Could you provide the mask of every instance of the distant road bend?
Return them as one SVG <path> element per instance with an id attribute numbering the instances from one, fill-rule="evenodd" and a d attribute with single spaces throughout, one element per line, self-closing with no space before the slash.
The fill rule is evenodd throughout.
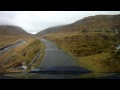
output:
<path id="1" fill-rule="evenodd" d="M 73 60 L 72 59 L 70 56 L 63 51 L 59 49 L 56 45 L 49 41 L 44 39 L 40 39 L 40 41 L 42 41 L 45 45 L 46 46 L 45 53 L 43 60 L 41 64 L 38 69 L 33 70 L 32 72 L 43 72 L 41 71 L 46 72 L 90 72 L 90 71 L 81 67 Z"/>

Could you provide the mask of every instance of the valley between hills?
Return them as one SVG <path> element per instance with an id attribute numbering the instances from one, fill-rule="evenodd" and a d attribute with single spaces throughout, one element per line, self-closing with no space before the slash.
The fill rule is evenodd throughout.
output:
<path id="1" fill-rule="evenodd" d="M 45 39 L 50 41 L 53 43 L 66 53 L 72 57 L 75 62 L 82 67 L 87 69 L 93 72 L 120 72 L 120 15 L 97 15 L 95 16 L 86 17 L 71 24 L 52 27 L 46 29 L 34 35 L 28 33 L 20 27 L 7 25 L 1 25 L 0 28 L 0 52 L 1 52 L 7 48 L 9 48 L 9 47 L 20 43 L 20 45 L 11 48 L 0 54 L 0 72 L 22 72 L 23 70 L 22 66 L 24 63 L 27 68 L 26 71 L 28 72 L 35 68 L 39 67 L 42 62 L 45 55 L 45 51 L 46 47 L 44 43 L 39 39 Z"/>

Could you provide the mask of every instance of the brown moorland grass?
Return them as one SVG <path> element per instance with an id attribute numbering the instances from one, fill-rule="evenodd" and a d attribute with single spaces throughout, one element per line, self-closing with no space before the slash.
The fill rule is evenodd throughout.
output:
<path id="1" fill-rule="evenodd" d="M 29 64 L 38 53 L 43 54 L 43 50 L 44 51 L 43 49 L 41 52 L 42 47 L 44 50 L 43 45 L 44 46 L 38 39 L 32 38 L 34 39 L 30 39 L 25 43 L 13 49 L 12 49 L 4 54 L 0 57 L 0 69 L 1 69 L 0 71 L 9 72 L 20 72 L 23 70 L 19 69 L 15 69 L 20 66 L 21 66 L 23 62 L 25 63 L 29 70 L 28 71 L 30 70 L 32 65 L 30 66 Z M 35 63 L 37 62 L 37 63 L 36 67 L 39 63 L 40 64 L 41 57 L 41 55 Z"/>
<path id="2" fill-rule="evenodd" d="M 120 62 L 120 58 L 118 52 L 119 54 L 118 50 L 116 53 L 116 45 L 119 44 L 120 44 L 119 37 L 120 36 L 112 32 L 93 32 L 89 31 L 91 32 L 80 33 L 82 32 L 63 33 L 57 33 L 49 34 L 45 36 L 42 37 L 52 41 L 62 49 L 68 53 L 75 58 L 75 59 L 80 65 L 89 69 L 93 71 L 94 72 L 119 72 L 120 70 L 120 66 L 119 68 Z M 115 54 L 117 57 L 119 58 L 115 58 Z"/>
<path id="3" fill-rule="evenodd" d="M 21 40 L 25 40 L 30 38 L 32 37 L 22 35 L 20 36 L 6 35 L 0 34 L 0 49 L 5 47 L 11 45 L 15 44 Z"/>

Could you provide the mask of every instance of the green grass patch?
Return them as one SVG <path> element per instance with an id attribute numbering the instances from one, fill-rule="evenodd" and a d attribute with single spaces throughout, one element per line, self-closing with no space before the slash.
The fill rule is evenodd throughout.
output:
<path id="1" fill-rule="evenodd" d="M 109 70 L 108 66 L 106 65 L 104 65 L 106 64 L 102 62 L 109 60 L 110 56 L 110 54 L 108 53 L 100 53 L 102 54 L 98 54 L 84 57 L 80 58 L 77 60 L 76 60 L 79 64 L 79 65 L 84 67 L 94 72 L 108 72 Z"/>

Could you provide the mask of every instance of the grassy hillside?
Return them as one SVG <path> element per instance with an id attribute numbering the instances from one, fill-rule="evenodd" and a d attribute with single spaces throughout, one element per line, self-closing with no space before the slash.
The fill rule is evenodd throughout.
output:
<path id="1" fill-rule="evenodd" d="M 21 28 L 17 26 L 5 25 L 0 25 L 0 34 L 3 35 L 8 35 L 17 36 L 26 35 L 30 35 L 30 34 L 26 32 L 26 31 Z"/>
<path id="2" fill-rule="evenodd" d="M 5 25 L 1 25 L 0 28 L 0 49 L 4 48 L 5 47 L 16 43 L 20 41 L 21 40 L 22 40 L 33 37 L 33 36 L 28 33 L 21 28 L 16 26 Z"/>
<path id="3" fill-rule="evenodd" d="M 93 32 L 87 32 L 83 34 L 84 33 L 77 32 L 73 32 L 75 33 L 55 33 L 44 36 L 43 37 L 47 39 L 52 41 L 62 49 L 68 53 L 73 57 L 74 57 L 77 62 L 82 66 L 91 70 L 95 72 L 119 72 L 120 70 L 120 66 L 119 68 L 120 62 L 119 49 L 117 52 L 116 49 L 116 45 L 119 44 L 120 44 L 119 36 L 114 33 L 110 33 Z"/>
<path id="4" fill-rule="evenodd" d="M 25 43 L 17 47 L 12 49 L 5 53 L 1 56 L 0 57 L 0 72 L 21 72 L 22 70 L 22 68 L 17 68 L 20 67 L 21 67 L 23 62 L 25 63 L 28 68 L 28 70 L 32 70 L 30 69 L 33 68 L 37 67 L 40 63 L 44 54 L 44 44 L 42 43 L 38 40 L 33 38 L 34 39 L 30 39 Z M 38 55 L 37 59 L 35 61 L 34 58 Z M 33 63 L 30 62 L 34 61 L 33 62 Z"/>
<path id="5" fill-rule="evenodd" d="M 119 25 L 120 21 L 120 15 L 98 15 L 94 16 L 86 17 L 73 23 L 67 25 L 63 25 L 58 27 L 52 27 L 42 31 L 36 34 L 37 36 L 41 36 L 46 35 L 52 33 L 61 33 L 72 32 L 81 31 L 79 32 L 94 31 L 98 31 L 96 32 L 104 31 L 108 32 L 113 31 L 113 32 L 117 29 L 119 32 L 120 30 L 120 23 Z"/>
<path id="6" fill-rule="evenodd" d="M 44 44 L 42 43 L 32 35 L 26 32 L 26 31 L 19 27 L 15 26 L 6 25 L 2 25 L 1 27 L 0 25 L 0 50 L 4 49 L 6 47 L 17 43 L 21 41 L 22 40 L 23 40 L 27 42 L 15 48 L 11 49 L 7 52 L 5 53 L 1 56 L 0 57 L 0 70 L 1 74 L 3 72 L 21 72 L 22 70 L 22 63 L 25 63 L 28 68 L 27 71 L 31 70 L 33 68 L 37 67 L 40 63 L 44 54 Z"/>
<path id="7" fill-rule="evenodd" d="M 120 72 L 120 53 L 119 55 L 120 50 L 116 50 L 116 48 L 120 43 L 120 15 L 98 15 L 94 16 L 86 17 L 72 24 L 70 24 L 61 29 L 57 30 L 56 30 L 55 34 L 52 30 L 52 33 L 49 34 L 49 33 L 44 34 L 42 37 L 52 41 L 56 44 L 62 49 L 68 53 L 73 57 L 74 57 L 77 62 L 82 66 L 91 70 L 95 72 Z"/>

